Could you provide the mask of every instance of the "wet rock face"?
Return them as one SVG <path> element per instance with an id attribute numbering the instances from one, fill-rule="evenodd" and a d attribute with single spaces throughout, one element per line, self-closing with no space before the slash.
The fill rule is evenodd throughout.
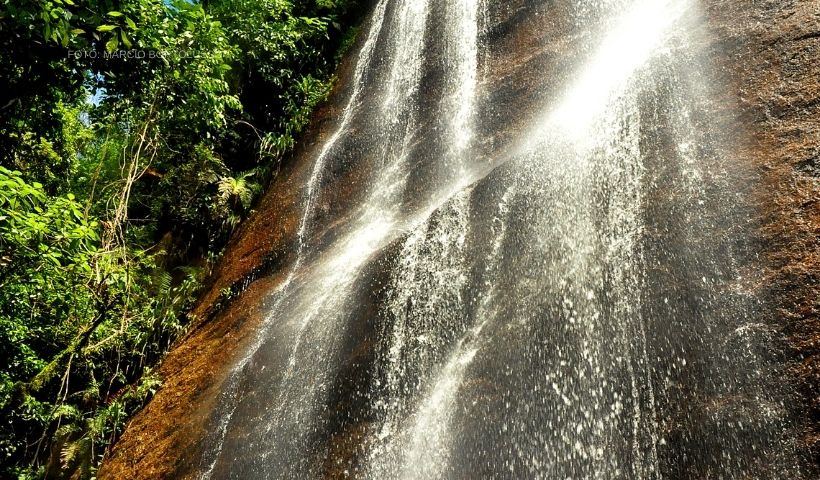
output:
<path id="1" fill-rule="evenodd" d="M 740 251 L 739 278 L 725 296 L 757 298 L 756 329 L 725 332 L 725 348 L 743 352 L 751 345 L 770 345 L 771 351 L 753 353 L 768 358 L 785 391 L 799 391 L 788 403 L 794 426 L 788 431 L 807 465 L 802 472 L 781 463 L 793 460 L 760 457 L 758 478 L 811 478 L 811 465 L 820 459 L 820 193 L 820 0 L 701 0 L 698 7 L 704 20 L 693 27 L 712 86 L 703 108 L 714 122 L 712 162 L 730 166 L 725 179 L 737 185 L 738 195 L 730 198 L 708 193 L 720 201 L 721 218 L 703 218 L 723 239 L 710 248 Z M 263 320 L 272 290 L 283 281 L 292 262 L 304 199 L 303 191 L 323 142 L 331 136 L 350 91 L 355 59 L 346 59 L 332 100 L 317 112 L 299 150 L 273 182 L 253 217 L 243 225 L 215 272 L 212 288 L 204 295 L 195 312 L 202 321 L 169 355 L 160 371 L 166 383 L 150 404 L 134 419 L 103 465 L 99 478 L 187 478 L 195 476 L 218 397 L 230 367 Z M 561 94 L 587 44 L 596 45 L 595 30 L 581 29 L 572 19 L 573 1 L 487 1 L 480 31 L 479 86 L 484 118 L 476 135 L 483 156 L 501 154 L 526 128 L 540 106 Z M 362 446 L 376 417 L 358 396 L 367 387 L 378 350 L 376 338 L 382 326 L 371 321 L 384 298 L 392 264 L 406 239 L 402 237 L 383 250 L 360 275 L 356 288 L 362 291 L 346 332 L 345 358 L 339 359 L 336 394 L 329 402 L 326 437 L 316 439 L 316 461 L 325 478 L 344 478 L 345 471 L 362 461 Z M 687 478 L 710 473 L 709 454 L 728 444 L 739 452 L 756 446 L 744 443 L 753 430 L 770 427 L 747 422 L 758 413 L 740 391 L 735 397 L 718 388 L 721 379 L 692 381 L 711 365 L 690 360 L 689 368 L 670 375 L 683 391 L 668 390 L 658 402 L 666 445 L 659 453 L 664 478 Z M 697 254 L 674 256 L 656 245 L 669 246 L 688 233 L 676 229 L 688 213 L 677 193 L 674 166 L 660 160 L 672 146 L 658 142 L 642 146 L 650 154 L 647 196 L 647 236 L 643 254 L 679 268 L 650 270 L 648 296 L 671 299 L 670 304 L 645 302 L 645 316 L 675 315 L 699 323 L 709 313 L 691 309 L 692 298 L 676 298 L 676 286 L 699 280 L 699 266 L 685 263 Z M 320 224 L 311 242 L 329 244 L 339 225 L 351 220 L 376 163 L 378 146 L 364 142 L 348 150 L 358 154 L 338 163 L 322 180 L 318 204 Z M 503 395 L 504 378 L 480 363 L 472 380 L 462 387 L 466 424 L 490 424 L 503 408 L 527 407 Z M 473 448 L 482 442 L 481 428 L 468 429 L 456 448 L 466 469 L 472 462 L 475 478 L 502 474 L 485 466 L 493 453 Z M 655 326 L 646 333 L 660 355 L 683 355 L 699 339 L 671 335 L 672 327 Z M 498 202 L 492 179 L 505 175 L 503 167 L 476 187 L 475 204 Z M 662 118 L 667 111 L 662 88 L 641 106 L 643 115 Z M 433 68 L 422 82 L 434 91 L 443 81 Z M 434 120 L 423 125 L 419 138 L 439 136 Z M 243 292 L 229 304 L 219 294 L 227 287 Z M 436 159 L 436 148 L 420 145 L 421 158 Z M 551 361 L 548 354 L 527 368 L 548 368 Z M 364 120 L 351 126 L 352 132 L 375 128 Z M 497 351 L 495 357 L 513 363 L 514 352 Z M 526 231 L 528 211 L 522 209 L 519 230 Z M 710 308 L 721 309 L 721 295 L 713 295 Z M 433 102 L 421 108 L 421 116 L 436 111 Z M 439 59 L 445 52 L 433 45 L 430 54 Z M 512 265 L 524 273 L 530 265 Z M 695 458 L 706 459 L 707 465 L 693 463 Z M 562 312 L 544 313 L 561 319 Z M 486 231 L 495 228 L 487 217 Z"/>
<path id="2" fill-rule="evenodd" d="M 759 179 L 749 193 L 755 209 L 757 226 L 753 236 L 759 243 L 762 254 L 759 261 L 749 265 L 755 272 L 752 288 L 759 296 L 771 302 L 765 313 L 775 334 L 788 344 L 787 357 L 782 365 L 784 381 L 792 383 L 802 395 L 802 399 L 794 399 L 795 416 L 807 418 L 798 440 L 815 464 L 820 463 L 820 284 L 820 178 L 816 169 L 820 135 L 820 1 L 721 2 L 708 5 L 705 10 L 714 39 L 711 54 L 724 60 L 723 74 L 727 85 L 726 103 L 740 112 L 735 128 L 748 138 L 733 155 L 733 161 L 757 175 Z"/>

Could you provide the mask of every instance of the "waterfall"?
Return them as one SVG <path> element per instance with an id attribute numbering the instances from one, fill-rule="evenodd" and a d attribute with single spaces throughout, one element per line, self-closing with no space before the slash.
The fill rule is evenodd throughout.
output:
<path id="1" fill-rule="evenodd" d="M 761 461 L 783 455 L 784 401 L 768 383 L 765 357 L 727 350 L 726 343 L 755 321 L 757 300 L 733 290 L 741 257 L 718 238 L 722 222 L 736 214 L 725 200 L 736 194 L 722 175 L 719 144 L 709 129 L 709 79 L 698 70 L 699 54 L 690 36 L 700 18 L 697 0 L 516 1 L 507 6 L 479 0 L 378 0 L 363 34 L 342 113 L 315 157 L 304 192 L 293 261 L 277 291 L 271 292 L 268 317 L 223 384 L 198 471 L 205 478 L 367 478 L 371 479 L 484 478 L 748 478 Z M 563 77 L 539 79 L 541 92 L 528 93 L 527 122 L 507 116 L 492 90 L 489 50 L 505 30 L 495 19 L 524 12 L 543 22 L 542 29 L 556 28 L 555 14 L 575 40 L 575 63 Z M 537 45 L 523 55 L 534 59 L 548 51 Z"/>

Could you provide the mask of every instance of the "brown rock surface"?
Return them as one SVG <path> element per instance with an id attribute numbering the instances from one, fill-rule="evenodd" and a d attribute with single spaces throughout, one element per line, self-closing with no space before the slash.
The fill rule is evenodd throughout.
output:
<path id="1" fill-rule="evenodd" d="M 820 452 L 820 0 L 704 0 L 701 7 L 707 20 L 702 36 L 708 61 L 725 87 L 715 99 L 715 110 L 725 112 L 724 124 L 742 138 L 732 156 L 733 164 L 750 179 L 749 193 L 757 214 L 754 236 L 765 256 L 760 257 L 759 269 L 748 274 L 751 291 L 770 300 L 772 321 L 789 345 L 791 356 L 783 367 L 783 379 L 801 391 L 803 402 L 794 404 L 795 415 L 807 417 L 800 442 L 818 464 Z M 170 352 L 159 372 L 166 382 L 151 403 L 132 420 L 126 432 L 107 457 L 99 474 L 100 479 L 185 478 L 191 460 L 198 457 L 207 417 L 229 364 L 260 322 L 267 292 L 281 281 L 285 267 L 292 259 L 292 248 L 302 209 L 302 190 L 321 142 L 329 136 L 347 93 L 352 64 L 349 58 L 341 67 L 339 83 L 331 101 L 314 115 L 314 121 L 298 152 L 271 185 L 253 217 L 243 225 L 214 273 L 213 282 L 194 311 L 201 323 Z M 491 33 L 493 46 L 482 61 L 485 65 L 485 90 L 508 106 L 495 113 L 501 118 L 519 118 L 501 132 L 486 132 L 485 141 L 501 145 L 523 125 L 516 111 L 539 95 L 535 90 L 551 84 L 542 71 L 560 70 L 562 45 L 578 39 L 568 38 L 558 20 L 546 28 L 536 25 L 526 1 L 518 0 L 499 10 L 502 20 Z M 355 188 L 356 169 L 323 185 L 325 189 L 345 192 Z M 341 448 L 357 441 L 361 431 L 351 431 L 348 438 L 334 442 Z M 224 292 L 227 288 L 241 294 L 227 305 Z"/>
<path id="2" fill-rule="evenodd" d="M 757 174 L 760 180 L 752 194 L 757 211 L 759 227 L 756 235 L 765 254 L 755 275 L 758 294 L 771 300 L 772 317 L 791 349 L 792 359 L 784 368 L 784 376 L 802 392 L 806 403 L 797 407 L 798 415 L 809 415 L 808 426 L 801 439 L 817 464 L 820 459 L 820 1 L 813 0 L 759 2 L 743 1 L 712 2 L 705 12 L 715 39 L 715 55 L 723 58 L 723 74 L 728 81 L 730 99 L 739 113 L 737 131 L 748 136 L 748 142 L 736 154 L 738 164 Z"/>

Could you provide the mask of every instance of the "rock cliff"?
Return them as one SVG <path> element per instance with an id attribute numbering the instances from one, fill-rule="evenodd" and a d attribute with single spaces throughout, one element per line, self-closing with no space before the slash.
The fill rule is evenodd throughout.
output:
<path id="1" fill-rule="evenodd" d="M 744 222 L 725 226 L 726 235 L 748 236 L 755 258 L 744 265 L 742 288 L 751 295 L 765 300 L 767 332 L 786 348 L 777 355 L 783 383 L 800 393 L 791 404 L 799 445 L 809 465 L 820 462 L 820 0 L 703 0 L 699 2 L 704 21 L 693 27 L 704 52 L 703 64 L 713 78 L 714 96 L 708 100 L 722 132 L 720 155 L 725 155 L 743 195 L 736 200 Z M 295 153 L 271 184 L 251 219 L 242 225 L 213 274 L 211 285 L 194 311 L 198 320 L 190 333 L 175 346 L 159 370 L 165 383 L 149 405 L 134 418 L 107 458 L 99 474 L 100 479 L 187 478 L 201 453 L 210 415 L 229 366 L 256 331 L 269 305 L 269 292 L 282 282 L 293 259 L 303 200 L 303 190 L 322 144 L 332 133 L 350 90 L 355 58 L 348 58 L 341 64 L 337 86 L 329 101 L 314 114 L 312 124 Z M 492 108 L 479 136 L 486 152 L 502 152 L 535 113 L 533 107 L 558 94 L 576 58 L 566 52 L 583 51 L 579 46 L 591 41 L 590 33 L 575 31 L 566 20 L 566 1 L 515 0 L 500 2 L 487 1 L 479 84 Z M 319 201 L 324 227 L 313 234 L 317 243 L 333 237 L 335 227 L 353 215 L 349 205 L 366 180 L 368 164 L 374 161 L 363 147 L 361 159 L 322 181 Z M 353 427 L 333 433 L 334 457 L 347 458 L 365 427 Z M 325 470 L 328 478 L 339 478 L 343 473 L 330 462 Z M 659 190 L 657 202 L 669 201 L 675 192 Z M 721 399 L 715 399 L 702 408 L 720 409 Z M 368 355 L 365 340 L 360 350 Z"/>

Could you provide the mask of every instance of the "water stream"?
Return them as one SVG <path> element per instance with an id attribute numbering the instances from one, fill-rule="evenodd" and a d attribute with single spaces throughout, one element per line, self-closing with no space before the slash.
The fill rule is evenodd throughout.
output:
<path id="1" fill-rule="evenodd" d="M 511 119 L 500 118 L 489 91 L 494 66 L 482 64 L 500 18 L 516 16 L 490 0 L 378 0 L 366 24 L 342 114 L 316 157 L 305 190 L 294 261 L 284 282 L 270 295 L 268 319 L 224 383 L 198 472 L 205 478 L 336 478 L 399 479 L 552 478 L 559 479 L 780 478 L 790 450 L 783 440 L 785 409 L 754 330 L 761 303 L 736 287 L 745 252 L 721 237 L 724 225 L 738 215 L 731 202 L 735 192 L 720 164 L 721 138 L 710 129 L 708 104 L 712 87 L 691 34 L 700 20 L 698 0 L 634 0 L 516 1 L 508 7 L 543 16 L 543 29 L 551 28 L 550 15 L 561 16 L 575 47 L 572 71 L 540 82 L 555 94 L 533 94 L 526 126 L 505 141 L 481 138 L 479 132 L 506 130 Z M 356 194 L 344 199 L 331 192 L 336 179 L 355 171 Z"/>

